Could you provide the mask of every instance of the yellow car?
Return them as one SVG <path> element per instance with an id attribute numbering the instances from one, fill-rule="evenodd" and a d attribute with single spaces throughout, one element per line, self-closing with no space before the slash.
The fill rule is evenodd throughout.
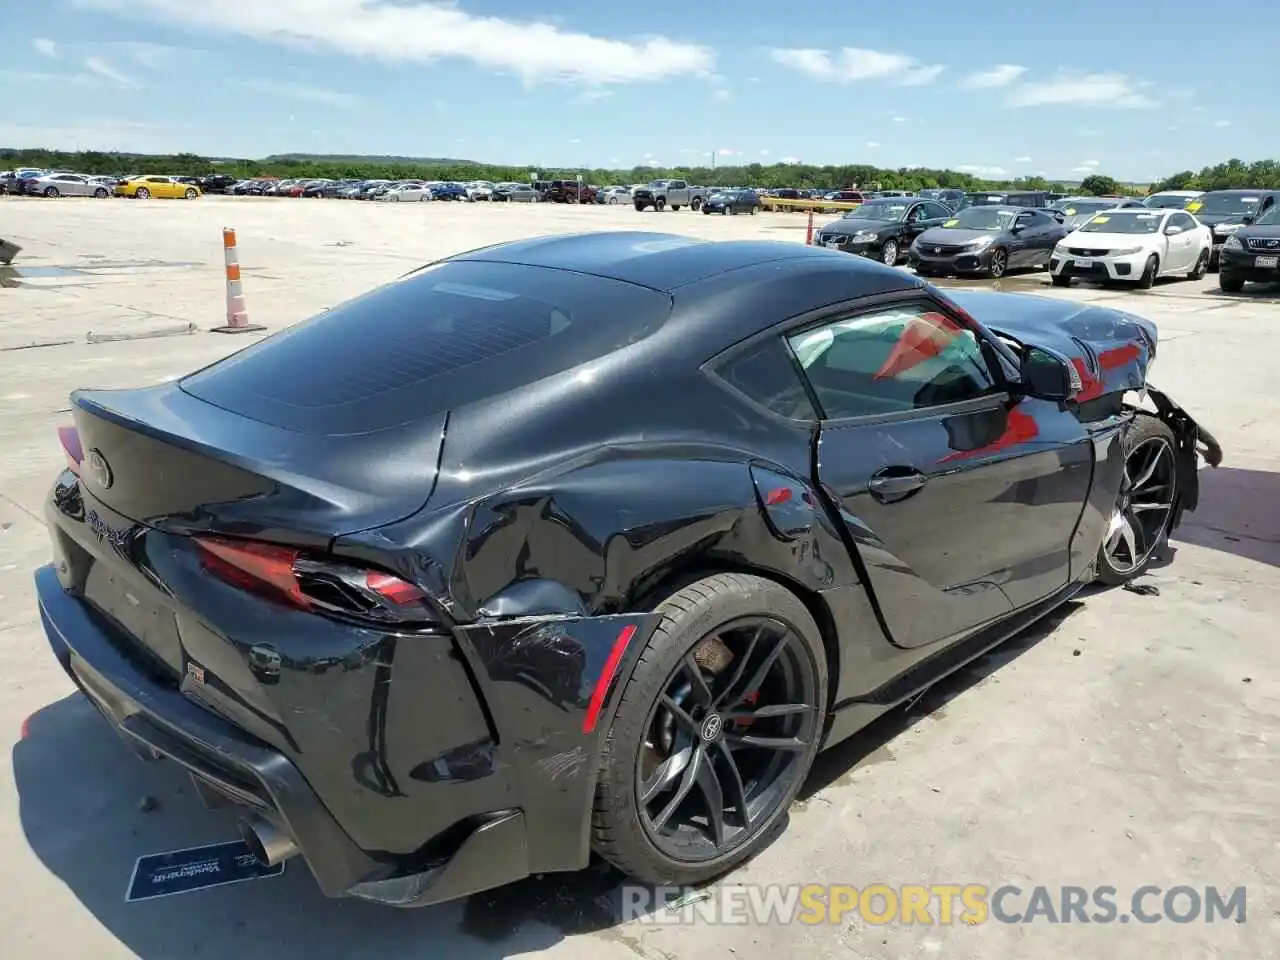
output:
<path id="1" fill-rule="evenodd" d="M 166 176 L 153 176 L 149 175 L 131 178 L 120 182 L 115 188 L 115 195 L 143 199 L 155 198 L 186 199 L 192 200 L 202 195 L 200 189 L 193 184 L 185 183 Z"/>

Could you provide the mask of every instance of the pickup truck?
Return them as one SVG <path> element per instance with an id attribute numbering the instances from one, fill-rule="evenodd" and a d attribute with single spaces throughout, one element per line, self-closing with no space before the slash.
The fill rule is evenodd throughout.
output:
<path id="1" fill-rule="evenodd" d="M 683 206 L 687 206 L 696 211 L 700 209 L 705 195 L 702 188 L 691 186 L 684 180 L 665 179 L 652 181 L 648 186 L 636 190 L 633 195 L 634 208 L 640 212 L 651 206 L 659 213 L 669 206 L 673 211 L 677 211 Z"/>

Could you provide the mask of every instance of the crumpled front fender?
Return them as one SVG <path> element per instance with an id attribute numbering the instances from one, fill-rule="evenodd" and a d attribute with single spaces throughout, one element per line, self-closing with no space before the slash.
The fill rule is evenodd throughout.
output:
<path id="1" fill-rule="evenodd" d="M 1170 529 L 1176 528 L 1185 512 L 1194 511 L 1198 504 L 1199 487 L 1198 476 L 1198 458 L 1202 457 L 1208 465 L 1215 468 L 1221 464 L 1223 455 L 1221 446 L 1212 434 L 1166 393 L 1148 384 L 1145 392 L 1156 408 L 1156 415 L 1173 430 L 1177 446 L 1179 494 Z"/>

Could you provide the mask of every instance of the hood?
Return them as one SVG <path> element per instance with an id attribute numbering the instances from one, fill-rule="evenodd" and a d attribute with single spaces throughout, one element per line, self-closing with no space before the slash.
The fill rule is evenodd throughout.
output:
<path id="1" fill-rule="evenodd" d="M 972 290 L 947 292 L 949 297 L 991 330 L 1020 343 L 1046 347 L 1069 358 L 1080 376 L 1083 388 L 1077 399 L 1084 402 L 1109 393 L 1140 389 L 1145 386 L 1148 369 L 1155 357 L 1158 335 L 1156 325 L 1149 320 L 1114 309 L 1045 297 Z"/>
<path id="2" fill-rule="evenodd" d="M 820 230 L 825 234 L 832 234 L 851 235 L 863 231 L 878 232 L 882 229 L 896 225 L 885 221 L 856 218 L 842 218 L 825 224 Z"/>
<path id="3" fill-rule="evenodd" d="M 1144 234 L 1089 232 L 1078 232 L 1072 231 L 1061 242 L 1068 247 L 1111 250 L 1129 248 L 1145 245 L 1152 235 Z"/>
<path id="4" fill-rule="evenodd" d="M 1249 238 L 1273 240 L 1280 241 L 1280 224 L 1254 225 L 1241 228 L 1235 235 L 1239 238 Z"/>
<path id="5" fill-rule="evenodd" d="M 934 227 L 928 229 L 921 234 L 918 243 L 923 246 L 931 243 L 951 245 L 967 244 L 985 237 L 996 238 L 1002 235 L 1004 231 L 994 231 L 974 229 Z"/>
<path id="6" fill-rule="evenodd" d="M 1237 224 L 1242 223 L 1244 217 L 1249 215 L 1244 213 L 1234 214 L 1204 214 L 1197 212 L 1192 212 L 1198 221 L 1207 226 L 1212 226 L 1220 224 Z"/>

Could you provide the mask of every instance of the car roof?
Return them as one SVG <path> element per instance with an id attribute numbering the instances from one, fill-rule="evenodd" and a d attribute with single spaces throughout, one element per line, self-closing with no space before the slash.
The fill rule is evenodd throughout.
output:
<path id="1" fill-rule="evenodd" d="M 457 255 L 452 260 L 484 260 L 573 271 L 631 283 L 668 293 L 678 289 L 737 269 L 787 261 L 819 261 L 830 263 L 833 257 L 848 265 L 850 273 L 867 275 L 868 288 L 859 295 L 912 289 L 919 285 L 913 277 L 900 271 L 887 272 L 876 263 L 826 249 L 785 241 L 709 241 L 655 232 L 621 231 L 541 237 L 504 243 Z"/>
<path id="2" fill-rule="evenodd" d="M 1270 195 L 1280 193 L 1280 191 L 1272 188 L 1238 189 L 1225 189 L 1205 191 L 1202 195 L 1215 194 L 1254 196 Z"/>

